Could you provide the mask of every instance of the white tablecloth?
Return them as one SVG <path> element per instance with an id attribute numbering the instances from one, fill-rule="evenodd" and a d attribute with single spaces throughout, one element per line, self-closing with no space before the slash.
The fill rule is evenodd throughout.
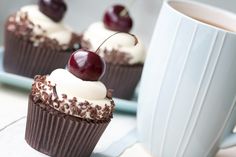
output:
<path id="1" fill-rule="evenodd" d="M 24 91 L 13 87 L 0 84 L 0 157 L 41 157 L 46 156 L 31 148 L 24 140 L 24 133 L 26 120 L 27 108 L 28 95 L 28 91 Z M 130 137 L 130 132 L 136 128 L 136 118 L 134 115 L 130 115 L 118 113 L 115 113 L 114 117 L 106 130 L 101 138 L 94 151 L 93 157 L 103 157 L 114 156 L 123 151 L 121 157 L 135 157 L 133 156 L 142 157 L 151 157 L 139 142 L 125 150 L 121 150 L 121 148 L 135 141 L 132 132 Z M 229 149 L 220 151 L 216 157 L 236 157 L 236 147 L 234 147 Z"/>

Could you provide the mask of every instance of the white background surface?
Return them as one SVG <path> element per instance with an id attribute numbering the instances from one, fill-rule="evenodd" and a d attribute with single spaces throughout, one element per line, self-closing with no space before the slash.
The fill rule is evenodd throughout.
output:
<path id="1" fill-rule="evenodd" d="M 76 30 L 80 32 L 84 30 L 91 23 L 101 19 L 104 9 L 115 2 L 128 4 L 128 0 L 104 0 L 100 1 L 88 0 L 68 0 L 69 4 L 69 10 L 65 20 Z M 26 115 L 27 107 L 27 99 L 28 91 L 24 91 L 7 86 L 0 85 L 0 130 L 10 123 L 21 117 Z M 161 0 L 137 0 L 130 10 L 132 16 L 134 17 L 135 25 L 133 32 L 141 37 L 145 44 L 148 46 L 159 10 L 161 2 Z M 32 157 L 32 152 L 34 157 L 36 157 L 38 153 L 26 145 L 14 145 L 12 139 L 21 139 L 18 144 L 22 144 L 24 135 L 22 129 L 25 125 L 23 121 L 21 123 L 17 123 L 20 127 L 20 133 L 17 129 L 4 133 L 0 131 L 0 156 L 2 157 L 6 156 L 11 157 L 26 157 L 26 154 Z M 121 136 L 135 127 L 136 123 L 135 117 L 124 115 L 116 115 L 111 124 L 105 133 L 96 149 L 102 149 L 106 145 L 116 140 L 113 135 L 119 135 Z M 38 0 L 0 0 L 0 46 L 3 38 L 2 33 L 4 23 L 6 16 L 20 8 L 20 6 L 30 2 L 35 2 Z M 198 0 L 200 1 L 209 3 L 236 12 L 236 4 L 235 0 Z M 149 156 L 139 144 L 138 144 L 133 147 L 129 148 L 121 157 L 127 157 L 140 156 L 144 157 Z M 217 157 L 236 157 L 236 148 L 232 148 L 220 152 Z M 18 149 L 17 153 L 22 152 L 24 155 L 12 152 L 12 149 Z M 5 129 L 10 129 L 10 127 Z M 37 156 L 42 156 L 41 154 Z"/>

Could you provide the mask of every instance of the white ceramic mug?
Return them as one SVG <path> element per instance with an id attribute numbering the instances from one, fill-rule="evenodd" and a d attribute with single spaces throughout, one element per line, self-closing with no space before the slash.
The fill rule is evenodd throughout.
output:
<path id="1" fill-rule="evenodd" d="M 219 149 L 229 147 L 236 144 L 236 136 L 232 132 L 236 119 L 236 108 L 235 110 L 236 93 L 236 15 L 220 9 L 196 2 L 184 1 L 173 1 L 164 3 L 159 16 L 154 32 L 145 64 L 140 88 L 138 112 L 138 124 L 139 138 L 155 157 L 209 157 L 214 156 Z M 200 19 L 212 24 L 207 24 L 195 19 Z"/>

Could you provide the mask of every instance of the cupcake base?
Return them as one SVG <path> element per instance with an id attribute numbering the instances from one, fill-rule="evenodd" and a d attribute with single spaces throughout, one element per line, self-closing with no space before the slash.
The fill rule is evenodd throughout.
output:
<path id="1" fill-rule="evenodd" d="M 100 122 L 96 121 L 88 121 L 75 117 L 67 115 L 56 110 L 50 107 L 40 103 L 34 103 L 32 100 L 32 96 L 29 96 L 28 111 L 27 122 L 26 126 L 25 139 L 30 146 L 38 151 L 53 157 L 89 157 L 91 154 L 102 134 L 106 128 L 110 121 L 110 120 Z"/>
<path id="2" fill-rule="evenodd" d="M 33 45 L 33 42 L 29 41 L 30 40 L 24 38 L 23 35 L 18 35 L 13 32 L 9 31 L 6 28 L 5 33 L 4 55 L 3 62 L 4 70 L 7 72 L 33 78 L 35 75 L 39 74 L 44 75 L 49 73 L 53 70 L 57 68 L 65 68 L 66 65 L 69 58 L 71 54 L 71 52 L 63 51 L 56 50 L 49 47 L 37 47 Z"/>
<path id="3" fill-rule="evenodd" d="M 104 83 L 108 89 L 112 89 L 113 90 L 112 95 L 115 97 L 124 99 L 128 99 L 132 98 L 134 91 L 141 77 L 143 66 L 142 64 L 130 65 L 122 65 L 116 64 L 106 63 L 106 71 L 104 75 L 101 79 L 100 81 Z"/>

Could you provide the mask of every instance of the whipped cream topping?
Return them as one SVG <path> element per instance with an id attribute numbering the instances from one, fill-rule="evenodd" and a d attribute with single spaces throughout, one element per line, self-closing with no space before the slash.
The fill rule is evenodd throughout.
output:
<path id="1" fill-rule="evenodd" d="M 32 90 L 32 94 L 35 100 L 40 99 L 44 103 L 49 105 L 55 109 L 70 115 L 82 118 L 97 120 L 107 119 L 111 117 L 114 107 L 114 103 L 112 99 L 106 97 L 107 91 L 105 85 L 98 81 L 84 81 L 76 77 L 72 74 L 66 70 L 62 69 L 55 69 L 50 75 L 44 76 L 37 76 L 33 85 Z"/>
<path id="2" fill-rule="evenodd" d="M 60 45 L 67 44 L 71 41 L 72 34 L 72 30 L 61 21 L 62 22 L 55 22 L 45 15 L 40 11 L 38 6 L 36 5 L 29 5 L 21 8 L 17 15 L 16 19 L 20 20 L 20 17 L 24 14 L 26 13 L 29 19 L 35 26 L 39 26 L 40 27 L 35 27 L 33 28 L 33 32 L 37 35 L 42 35 L 47 37 L 51 39 L 56 39 Z"/>
<path id="3" fill-rule="evenodd" d="M 85 81 L 81 79 L 78 78 L 74 75 L 68 71 L 64 69 L 57 69 L 53 71 L 47 79 L 56 84 L 56 87 L 58 95 L 67 94 L 68 97 L 76 97 L 77 99 L 81 99 L 82 101 L 87 100 L 88 100 L 94 103 L 103 105 L 104 104 L 110 104 L 110 103 L 106 98 L 107 90 L 105 86 L 102 82 L 98 81 Z"/>
<path id="4" fill-rule="evenodd" d="M 129 64 L 142 63 L 144 63 L 146 52 L 144 46 L 140 40 L 138 38 L 138 42 L 135 46 L 135 38 L 130 35 L 126 33 L 118 33 L 110 38 L 101 46 L 100 51 L 105 51 L 105 49 L 111 52 L 115 52 L 111 50 L 114 50 L 120 52 L 125 53 L 129 56 L 130 56 Z M 101 22 L 96 22 L 89 26 L 89 28 L 84 32 L 83 36 L 83 40 L 88 41 L 89 41 L 91 46 L 89 50 L 95 51 L 107 38 L 116 33 L 115 31 L 109 30 L 105 28 L 103 23 Z M 103 55 L 105 54 L 101 53 L 100 54 L 103 58 Z"/>

